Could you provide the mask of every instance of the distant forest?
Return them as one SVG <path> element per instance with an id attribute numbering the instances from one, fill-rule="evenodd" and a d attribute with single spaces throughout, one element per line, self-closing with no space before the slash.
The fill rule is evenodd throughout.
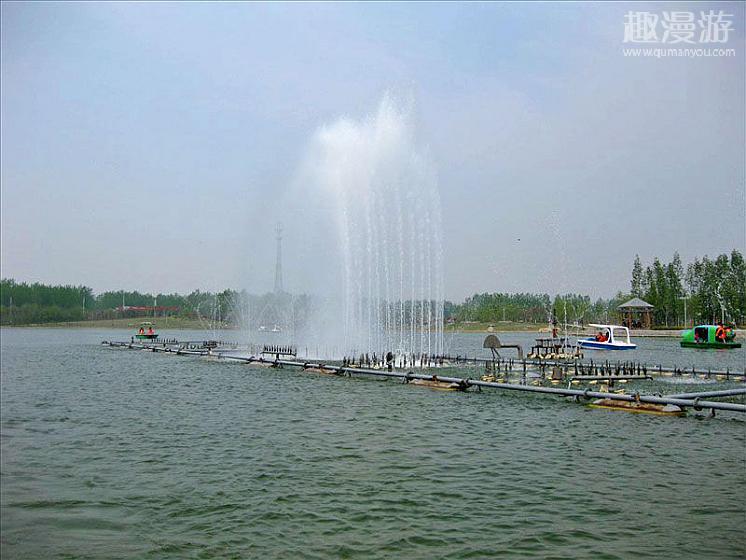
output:
<path id="1" fill-rule="evenodd" d="M 193 318 L 202 317 L 212 320 L 217 318 L 222 322 L 236 321 L 234 302 L 239 301 L 241 293 L 230 290 L 216 293 L 195 291 L 187 295 L 142 293 L 135 291 L 108 291 L 95 295 L 90 287 L 82 286 L 54 286 L 36 283 L 17 282 L 11 279 L 2 279 L 0 283 L 0 325 L 17 325 L 119 318 L 124 317 L 180 316 Z"/>
<path id="2" fill-rule="evenodd" d="M 645 267 L 637 256 L 631 270 L 630 291 L 611 298 L 592 301 L 589 296 L 577 294 L 562 295 L 485 293 L 473 295 L 460 304 L 445 301 L 445 318 L 450 322 L 468 322 L 495 323 L 504 321 L 546 324 L 555 319 L 560 323 L 578 323 L 619 321 L 617 306 L 633 297 L 638 297 L 655 306 L 654 316 L 657 326 L 684 326 L 684 307 L 686 303 L 687 322 L 717 322 L 721 316 L 742 326 L 746 321 L 746 264 L 741 253 L 735 249 L 730 255 L 724 254 L 712 259 L 706 256 L 684 266 L 677 252 L 667 264 L 656 258 Z M 172 315 L 195 318 L 204 318 L 226 324 L 238 324 L 241 319 L 241 308 L 260 308 L 271 294 L 260 296 L 229 290 L 215 293 L 196 290 L 187 295 L 112 291 L 96 294 L 87 286 L 55 286 L 4 279 L 0 281 L 0 325 L 17 325 L 119 318 Z M 306 295 L 298 298 L 301 309 L 309 304 Z"/>
<path id="3" fill-rule="evenodd" d="M 667 264 L 656 258 L 645 267 L 637 255 L 632 266 L 629 292 L 621 292 L 609 300 L 599 299 L 593 302 L 588 296 L 573 294 L 551 297 L 547 294 L 509 294 L 493 293 L 475 294 L 461 304 L 446 303 L 446 316 L 460 322 L 473 321 L 488 323 L 506 321 L 546 323 L 556 318 L 558 322 L 578 323 L 619 321 L 617 306 L 634 297 L 640 298 L 654 306 L 653 316 L 655 325 L 670 327 L 683 326 L 686 309 L 686 324 L 719 321 L 723 318 L 741 325 L 746 324 L 746 264 L 741 253 L 734 249 L 730 255 L 723 254 L 711 259 L 705 256 L 684 266 L 677 252 Z"/>
<path id="4" fill-rule="evenodd" d="M 740 325 L 746 324 L 746 263 L 742 254 L 734 249 L 730 255 L 722 254 L 711 260 L 706 256 L 695 260 L 684 267 L 677 252 L 669 263 L 663 263 L 656 257 L 651 264 L 643 267 L 638 255 L 633 264 L 631 275 L 631 295 L 641 298 L 656 307 L 654 313 L 657 324 L 683 324 L 684 304 L 686 303 L 687 318 L 700 322 L 714 323 L 722 320 L 736 322 Z"/>

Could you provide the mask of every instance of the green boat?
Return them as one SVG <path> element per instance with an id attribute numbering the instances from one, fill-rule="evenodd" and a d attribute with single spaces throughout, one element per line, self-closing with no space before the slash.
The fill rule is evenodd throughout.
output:
<path id="1" fill-rule="evenodd" d="M 682 331 L 680 345 L 686 348 L 723 349 L 741 348 L 741 342 L 735 342 L 735 329 L 730 326 L 721 327 L 725 330 L 725 336 L 720 338 L 716 337 L 720 325 L 700 325 L 688 330 Z"/>
<path id="2" fill-rule="evenodd" d="M 155 340 L 158 336 L 154 329 L 154 325 L 150 322 L 141 322 L 138 333 L 135 336 L 136 339 L 145 340 Z"/>

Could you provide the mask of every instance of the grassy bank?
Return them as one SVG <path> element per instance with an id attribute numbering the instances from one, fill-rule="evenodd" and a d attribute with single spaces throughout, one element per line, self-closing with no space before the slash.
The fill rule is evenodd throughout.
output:
<path id="1" fill-rule="evenodd" d="M 15 327 L 61 328 L 99 328 L 128 330 L 134 332 L 143 320 L 153 321 L 158 331 L 173 330 L 206 330 L 210 327 L 206 322 L 191 318 L 173 317 L 162 317 L 155 320 L 142 318 L 132 318 L 110 319 L 18 325 L 11 325 Z M 531 332 L 548 336 L 549 332 L 547 325 L 533 323 L 515 322 L 498 322 L 494 323 L 478 322 L 466 322 L 446 325 L 446 332 L 478 333 L 485 334 L 493 332 Z M 682 329 L 678 328 L 660 329 L 650 330 L 631 330 L 632 337 L 679 337 Z M 737 335 L 740 339 L 746 335 L 746 331 L 737 328 Z M 586 327 L 585 332 L 589 334 L 593 332 L 592 328 Z"/>
<path id="2" fill-rule="evenodd" d="M 548 330 L 546 325 L 534 323 L 530 323 L 506 321 L 496 322 L 497 323 L 475 322 L 465 322 L 446 325 L 446 331 L 449 332 L 455 331 L 460 332 L 475 332 L 479 333 L 496 332 L 539 332 L 541 329 Z"/>
<path id="3" fill-rule="evenodd" d="M 171 330 L 188 329 L 203 330 L 208 328 L 207 322 L 192 318 L 172 317 L 161 317 L 156 319 L 140 318 L 126 318 L 93 320 L 19 325 L 11 325 L 15 327 L 71 328 L 100 328 L 136 330 L 142 321 L 149 321 L 153 322 L 157 330 Z"/>
<path id="4" fill-rule="evenodd" d="M 446 326 L 446 332 L 482 333 L 485 334 L 492 332 L 532 332 L 536 333 L 549 334 L 550 330 L 546 324 L 527 323 L 519 322 L 498 322 L 494 323 L 478 322 L 454 323 Z M 632 337 L 664 337 L 679 338 L 682 328 L 672 327 L 670 328 L 659 328 L 646 330 L 640 329 L 631 331 Z M 583 332 L 587 334 L 593 334 L 594 329 L 590 327 L 584 327 Z M 743 336 L 743 330 L 737 330 L 738 336 Z"/>

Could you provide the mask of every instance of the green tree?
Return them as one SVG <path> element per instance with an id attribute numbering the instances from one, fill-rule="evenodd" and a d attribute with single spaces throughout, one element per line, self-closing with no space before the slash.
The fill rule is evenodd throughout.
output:
<path id="1" fill-rule="evenodd" d="M 632 269 L 631 290 L 632 295 L 636 297 L 643 297 L 644 293 L 643 290 L 643 270 L 639 255 L 636 254 Z"/>

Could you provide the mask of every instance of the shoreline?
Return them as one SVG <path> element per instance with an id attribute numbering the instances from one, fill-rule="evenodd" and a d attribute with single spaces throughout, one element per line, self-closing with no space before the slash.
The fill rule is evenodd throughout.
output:
<path id="1" fill-rule="evenodd" d="M 527 333 L 547 336 L 551 333 L 547 327 L 532 323 L 518 323 L 509 322 L 496 324 L 478 323 L 466 323 L 446 325 L 443 332 L 447 334 L 460 333 L 464 334 Z M 4 325 L 0 328 L 42 328 L 65 329 L 93 329 L 97 328 L 123 330 L 134 330 L 145 318 L 127 318 L 123 319 L 106 319 L 85 321 L 29 324 L 19 325 Z M 158 330 L 211 330 L 204 322 L 194 319 L 172 317 L 153 320 Z M 638 329 L 630 331 L 630 337 L 655 338 L 677 338 L 681 336 L 683 328 L 653 329 Z M 234 331 L 239 329 L 231 326 L 223 326 L 213 330 L 224 331 Z M 742 337 L 746 336 L 746 329 L 736 329 L 737 336 Z M 593 328 L 585 327 L 581 334 L 592 334 Z"/>
<path id="2" fill-rule="evenodd" d="M 546 327 L 540 327 L 536 324 L 518 323 L 511 323 L 502 325 L 498 324 L 474 323 L 469 323 L 465 324 L 447 325 L 445 329 L 446 334 L 455 332 L 468 333 L 491 334 L 503 332 L 521 332 L 541 334 L 547 337 L 550 335 L 550 330 Z M 670 327 L 672 328 L 650 329 L 630 329 L 630 337 L 655 338 L 680 338 L 683 331 L 692 327 Z M 580 335 L 590 335 L 594 333 L 596 329 L 586 326 L 580 331 Z M 740 328 L 736 329 L 737 336 L 742 337 L 746 335 L 746 329 Z"/>
<path id="3" fill-rule="evenodd" d="M 150 318 L 142 317 L 140 318 L 107 319 L 67 322 L 37 323 L 13 325 L 2 325 L 2 328 L 36 328 L 75 329 L 98 328 L 129 330 L 137 329 L 140 323 L 147 321 L 153 322 L 157 329 L 166 330 L 210 330 L 208 325 L 202 320 L 173 317 L 165 318 Z M 236 330 L 235 328 L 229 327 L 222 327 L 215 330 Z"/>

